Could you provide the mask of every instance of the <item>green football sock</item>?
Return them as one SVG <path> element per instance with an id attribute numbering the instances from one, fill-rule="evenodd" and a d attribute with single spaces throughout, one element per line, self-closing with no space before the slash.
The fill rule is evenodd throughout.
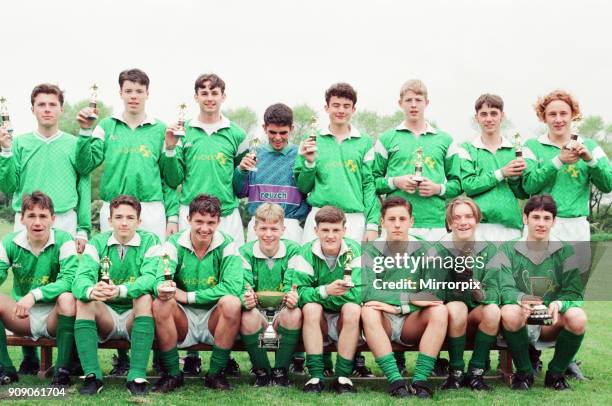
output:
<path id="1" fill-rule="evenodd" d="M 489 335 L 485 333 L 478 329 L 475 336 L 474 347 L 471 359 L 469 363 L 469 369 L 484 369 L 486 364 L 487 358 L 489 357 L 490 349 L 496 339 L 496 336 Z"/>
<path id="2" fill-rule="evenodd" d="M 336 363 L 334 377 L 351 377 L 353 369 L 353 363 L 354 365 L 353 359 L 348 360 L 337 354 L 336 359 Z"/>
<path id="3" fill-rule="evenodd" d="M 525 374 L 533 374 L 533 369 L 529 357 L 529 349 L 528 351 L 529 342 L 527 329 L 524 325 L 521 329 L 515 332 L 511 332 L 503 328 L 502 332 L 505 338 L 512 357 L 517 370 L 517 372 Z"/>
<path id="4" fill-rule="evenodd" d="M 164 352 L 159 351 L 159 356 L 161 363 L 169 374 L 172 376 L 176 376 L 180 374 L 179 360 L 178 349 L 175 347 L 168 351 Z"/>
<path id="5" fill-rule="evenodd" d="M 261 328 L 253 334 L 247 335 L 242 333 L 242 339 L 246 349 L 249 355 L 254 370 L 264 369 L 269 372 L 271 367 L 268 358 L 266 349 L 260 348 L 258 344 L 259 336 L 265 329 Z"/>
<path id="6" fill-rule="evenodd" d="M 299 329 L 294 330 L 285 328 L 279 324 L 278 329 L 278 333 L 281 337 L 281 340 L 279 348 L 276 352 L 275 361 L 275 368 L 283 368 L 288 369 L 292 358 L 293 352 L 298 342 L 301 335 L 301 330 Z"/>
<path id="7" fill-rule="evenodd" d="M 449 363 L 450 369 L 463 371 L 465 366 L 464 359 L 463 359 L 465 347 L 466 337 L 464 333 L 461 337 L 448 337 L 447 339 L 449 358 Z"/>
<path id="8" fill-rule="evenodd" d="M 322 354 L 324 366 L 324 369 L 333 370 L 332 352 L 325 352 Z"/>
<path id="9" fill-rule="evenodd" d="M 3 368 L 5 372 L 17 372 L 8 353 L 7 344 L 7 338 L 4 324 L 0 320 L 0 364 Z"/>
<path id="10" fill-rule="evenodd" d="M 420 381 L 426 381 L 429 376 L 433 370 L 436 361 L 436 357 L 432 357 L 419 351 L 416 361 L 415 372 L 411 382 Z"/>
<path id="11" fill-rule="evenodd" d="M 548 370 L 554 373 L 563 374 L 576 355 L 584 338 L 584 334 L 576 335 L 563 328 L 559 334 L 556 341 L 554 356 L 548 365 Z"/>
<path id="12" fill-rule="evenodd" d="M 82 367 L 85 375 L 86 376 L 92 373 L 96 374 L 96 378 L 101 380 L 103 376 L 99 363 L 97 351 L 98 347 L 98 333 L 97 326 L 94 320 L 77 319 L 74 324 L 74 332 L 77 349 Z"/>
<path id="13" fill-rule="evenodd" d="M 211 354 L 210 365 L 208 373 L 210 375 L 218 375 L 225 367 L 229 359 L 231 349 L 223 349 L 213 344 L 213 349 Z"/>
<path id="14" fill-rule="evenodd" d="M 75 316 L 68 316 L 58 315 L 57 334 L 57 341 L 58 355 L 56 365 L 56 367 L 68 367 L 71 359 L 75 344 L 74 334 Z"/>
<path id="15" fill-rule="evenodd" d="M 150 353 L 154 338 L 154 322 L 152 317 L 148 316 L 139 316 L 134 319 L 131 334 L 131 341 L 132 345 L 131 349 L 132 357 L 130 364 L 130 369 L 128 373 L 127 380 L 129 382 L 134 380 L 137 378 L 146 378 L 146 370 L 149 360 Z"/>
<path id="16" fill-rule="evenodd" d="M 323 354 L 307 354 L 305 364 L 311 377 L 315 378 L 324 379 L 324 369 Z"/>
<path id="17" fill-rule="evenodd" d="M 397 366 L 396 360 L 393 353 L 389 353 L 381 357 L 375 358 L 376 362 L 382 370 L 387 379 L 390 384 L 394 382 L 402 379 Z"/>
<path id="18" fill-rule="evenodd" d="M 38 349 L 35 347 L 24 347 L 26 346 L 20 348 L 22 348 L 22 354 L 24 359 L 26 359 L 26 358 L 40 362 L 39 360 Z"/>

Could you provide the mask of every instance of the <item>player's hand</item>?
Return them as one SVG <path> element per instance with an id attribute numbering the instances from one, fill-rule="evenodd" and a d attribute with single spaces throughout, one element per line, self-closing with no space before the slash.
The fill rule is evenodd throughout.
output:
<path id="1" fill-rule="evenodd" d="M 297 291 L 297 287 L 296 285 L 292 285 L 292 289 L 285 296 L 283 300 L 288 309 L 294 309 L 297 305 L 299 300 L 299 296 Z"/>
<path id="2" fill-rule="evenodd" d="M 363 237 L 365 242 L 377 240 L 376 239 L 378 238 L 378 232 L 373 230 L 367 230 Z"/>
<path id="3" fill-rule="evenodd" d="M 569 150 L 565 148 L 561 148 L 559 154 L 559 159 L 565 164 L 573 164 L 577 162 L 579 158 L 579 156 L 575 149 L 573 149 Z"/>
<path id="4" fill-rule="evenodd" d="M 402 190 L 410 194 L 415 193 L 418 185 L 416 181 L 412 180 L 412 175 L 403 175 L 399 176 L 393 178 L 393 182 L 397 188 Z"/>
<path id="5" fill-rule="evenodd" d="M 537 296 L 529 295 L 524 295 L 521 299 L 520 305 L 523 311 L 523 314 L 527 317 L 531 315 L 532 311 L 532 306 L 535 305 L 539 305 L 543 303 L 542 298 Z"/>
<path id="6" fill-rule="evenodd" d="M 503 176 L 507 178 L 522 176 L 523 171 L 525 170 L 526 166 L 525 160 L 522 158 L 518 158 L 511 161 L 505 166 L 502 169 Z"/>
<path id="7" fill-rule="evenodd" d="M 559 305 L 557 301 L 554 301 L 549 304 L 548 309 L 548 314 L 552 316 L 552 324 L 556 326 L 559 316 Z"/>
<path id="8" fill-rule="evenodd" d="M 177 288 L 175 291 L 174 297 L 177 302 L 183 304 L 187 304 L 187 294 L 186 292 L 182 290 Z"/>
<path id="9" fill-rule="evenodd" d="M 344 281 L 341 279 L 339 279 L 327 285 L 326 286 L 326 292 L 331 296 L 341 296 L 345 294 L 350 288 L 346 286 Z"/>
<path id="10" fill-rule="evenodd" d="M 4 127 L 4 125 L 0 127 L 0 146 L 5 149 L 10 149 L 12 145 L 12 136 L 9 132 L 7 128 Z"/>
<path id="11" fill-rule="evenodd" d="M 87 243 L 87 240 L 82 238 L 77 238 L 75 241 L 77 253 L 81 255 L 84 251 L 85 247 Z"/>
<path id="12" fill-rule="evenodd" d="M 396 308 L 396 307 L 389 304 L 376 301 L 370 301 L 366 303 L 365 302 L 364 307 L 366 307 L 385 312 L 385 313 L 394 314 L 400 314 L 400 310 Z"/>
<path id="13" fill-rule="evenodd" d="M 173 281 L 163 281 L 165 282 L 161 282 L 158 286 L 158 298 L 163 301 L 167 301 L 172 299 L 175 298 L 175 294 L 177 293 L 178 289 L 173 290 L 175 291 L 167 292 L 160 290 L 161 287 L 169 283 L 170 285 L 171 286 L 176 288 L 176 283 Z"/>
<path id="14" fill-rule="evenodd" d="M 587 147 L 583 144 L 579 144 L 575 149 L 575 151 L 578 155 L 583 161 L 588 162 L 592 160 L 593 158 Z"/>
<path id="15" fill-rule="evenodd" d="M 179 128 L 177 123 L 174 123 L 173 126 L 169 126 L 166 128 L 165 135 L 165 149 L 170 150 L 176 149 L 175 148 L 178 143 L 179 138 L 174 135 L 176 130 Z"/>
<path id="16" fill-rule="evenodd" d="M 305 139 L 300 145 L 299 151 L 300 155 L 304 156 L 305 160 L 311 163 L 315 161 L 317 148 L 316 145 L 316 141 L 309 138 Z"/>
<path id="17" fill-rule="evenodd" d="M 168 222 L 166 226 L 166 236 L 168 237 L 178 232 L 178 224 L 170 222 Z"/>
<path id="18" fill-rule="evenodd" d="M 21 319 L 29 317 L 29 312 L 35 303 L 35 299 L 32 293 L 29 293 L 24 296 L 16 303 L 15 312 L 15 316 Z"/>
<path id="19" fill-rule="evenodd" d="M 256 294 L 250 286 L 248 286 L 247 289 L 244 294 L 244 304 L 247 309 L 251 309 L 255 307 L 257 303 L 257 296 Z"/>
<path id="20" fill-rule="evenodd" d="M 252 153 L 247 153 L 242 159 L 239 165 L 240 170 L 244 172 L 255 168 L 256 166 L 256 160 L 252 158 L 254 157 Z"/>
<path id="21" fill-rule="evenodd" d="M 427 178 L 424 177 L 422 182 L 418 185 L 419 195 L 423 197 L 428 197 L 440 194 L 441 189 L 441 185 L 433 182 Z"/>
<path id="22" fill-rule="evenodd" d="M 104 282 L 98 281 L 94 286 L 90 293 L 89 299 L 92 300 L 105 302 L 105 301 L 110 299 L 110 294 L 109 285 Z"/>
<path id="23" fill-rule="evenodd" d="M 109 284 L 106 284 L 105 293 L 107 297 L 107 300 L 112 300 L 118 297 L 120 292 L 119 287 L 116 285 L 111 281 Z"/>
<path id="24" fill-rule="evenodd" d="M 81 129 L 89 129 L 93 127 L 96 120 L 89 120 L 89 116 L 93 113 L 98 114 L 99 112 L 97 108 L 95 109 L 87 106 L 80 110 L 77 115 L 76 119 Z"/>
<path id="25" fill-rule="evenodd" d="M 436 296 L 432 292 L 422 291 L 412 294 L 410 297 L 410 303 L 420 307 L 427 307 L 432 306 L 443 305 L 443 301 L 442 301 Z"/>

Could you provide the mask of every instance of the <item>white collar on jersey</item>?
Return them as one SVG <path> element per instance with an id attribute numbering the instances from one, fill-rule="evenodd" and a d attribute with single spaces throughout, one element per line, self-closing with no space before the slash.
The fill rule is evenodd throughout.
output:
<path id="1" fill-rule="evenodd" d="M 410 255 L 422 247 L 422 243 L 413 236 L 409 234 L 408 236 L 409 240 L 408 241 L 409 243 L 406 251 L 404 252 L 408 255 Z M 379 237 L 374 242 L 376 243 L 375 246 L 382 254 L 387 255 L 389 254 L 388 245 L 389 240 Z M 384 250 L 380 251 L 380 249 L 381 248 Z"/>
<path id="2" fill-rule="evenodd" d="M 144 126 L 142 125 L 149 124 L 154 125 L 156 122 L 155 118 L 145 115 L 145 117 L 143 121 L 138 125 L 140 126 Z M 126 124 L 127 126 L 127 123 L 123 117 L 123 113 L 116 113 L 112 115 L 112 119 L 113 118 Z"/>
<path id="3" fill-rule="evenodd" d="M 261 250 L 259 241 L 256 241 L 253 247 L 253 254 L 256 258 L 263 259 L 271 259 L 269 258 L 271 257 L 266 256 Z M 283 241 L 281 239 L 279 242 L 279 247 L 277 252 L 271 258 L 273 259 L 278 259 L 282 258 L 286 256 L 286 247 Z"/>
<path id="4" fill-rule="evenodd" d="M 118 241 L 113 232 L 107 242 L 107 246 L 120 245 L 139 247 L 141 243 L 141 239 L 140 235 L 136 232 L 130 241 L 129 240 L 126 244 L 122 244 Z"/>
<path id="5" fill-rule="evenodd" d="M 312 246 L 312 251 L 316 256 L 325 261 L 326 261 L 326 257 L 322 251 L 322 249 L 320 239 L 317 238 L 313 243 Z M 340 257 L 344 254 L 349 251 L 349 248 L 344 239 L 343 238 L 340 251 L 337 256 L 337 261 L 338 261 Z"/>
<path id="6" fill-rule="evenodd" d="M 27 230 L 25 229 L 21 231 L 14 237 L 13 242 L 17 245 L 24 249 L 28 250 L 29 252 L 33 253 L 31 245 L 27 237 Z M 42 248 L 40 252 L 44 251 L 48 247 L 55 244 L 55 230 L 52 228 L 48 239 L 46 243 Z"/>
<path id="7" fill-rule="evenodd" d="M 452 232 L 446 234 L 441 238 L 439 242 L 448 250 L 455 256 L 463 254 L 460 250 L 455 247 L 454 242 L 452 236 Z M 480 252 L 486 248 L 488 244 L 481 236 L 477 229 L 475 236 L 475 240 L 473 253 L 476 254 Z"/>
<path id="8" fill-rule="evenodd" d="M 354 126 L 352 125 L 351 124 L 349 133 L 347 137 L 348 138 L 359 138 L 362 136 L 358 129 Z M 319 131 L 319 135 L 333 135 L 329 127 L 322 129 Z"/>
<path id="9" fill-rule="evenodd" d="M 59 130 L 54 134 L 51 136 L 47 138 L 42 135 L 36 130 L 34 130 L 33 133 L 35 136 L 44 142 L 48 144 L 60 138 L 64 133 L 60 130 Z"/>
<path id="10" fill-rule="evenodd" d="M 481 136 L 477 136 L 477 137 L 473 139 L 471 143 L 475 148 L 482 149 L 487 149 L 487 148 L 484 144 Z M 500 148 L 513 148 L 514 146 L 508 139 L 503 136 L 501 137 L 502 141 L 499 147 Z"/>
<path id="11" fill-rule="evenodd" d="M 428 122 L 426 122 L 426 128 L 424 133 L 422 134 L 437 134 L 438 132 L 439 131 Z M 402 121 L 396 128 L 396 130 L 404 130 L 413 132 L 408 128 L 407 128 L 404 121 Z"/>
<path id="12" fill-rule="evenodd" d="M 178 239 L 177 241 L 179 245 L 190 250 L 195 253 L 191 240 L 190 235 L 190 229 L 186 229 Z M 208 249 L 205 254 L 206 255 L 213 250 L 222 245 L 225 240 L 224 235 L 218 230 L 214 232 L 212 241 Z"/>
<path id="13" fill-rule="evenodd" d="M 541 144 L 553 146 L 558 148 L 558 146 L 553 143 L 552 142 L 549 137 L 548 132 L 544 134 L 540 135 L 537 139 Z M 580 144 L 584 143 L 584 140 L 579 134 L 577 139 Z"/>
<path id="14" fill-rule="evenodd" d="M 230 128 L 230 120 L 221 114 L 221 120 L 215 123 L 209 124 L 202 123 L 197 116 L 189 121 L 188 126 L 201 129 L 206 132 L 211 129 L 213 130 L 211 135 L 217 132 L 222 129 L 226 128 Z"/>
<path id="15" fill-rule="evenodd" d="M 536 264 L 541 263 L 545 259 L 563 247 L 563 243 L 557 238 L 550 234 L 548 245 L 546 251 L 548 255 L 543 257 L 543 259 Z M 515 250 L 522 254 L 526 257 L 532 259 L 530 253 L 534 252 L 527 249 L 527 232 L 517 241 L 518 242 L 515 246 Z"/>

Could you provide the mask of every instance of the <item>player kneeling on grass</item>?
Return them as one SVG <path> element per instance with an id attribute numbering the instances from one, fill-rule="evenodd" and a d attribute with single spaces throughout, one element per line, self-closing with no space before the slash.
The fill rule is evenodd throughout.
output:
<path id="1" fill-rule="evenodd" d="M 431 373 L 443 342 L 447 326 L 447 309 L 437 296 L 437 292 L 431 289 L 420 289 L 421 282 L 430 279 L 429 271 L 421 260 L 417 266 L 409 257 L 423 259 L 430 248 L 425 242 L 408 234 L 413 223 L 412 208 L 409 202 L 400 197 L 391 197 L 383 202 L 381 210 L 381 224 L 386 233 L 386 239 L 379 238 L 365 248 L 364 263 L 364 293 L 362 315 L 364 334 L 368 345 L 389 383 L 389 392 L 392 396 L 405 397 L 412 395 L 423 398 L 431 397 L 433 392 L 426 380 Z M 419 348 L 414 376 L 411 384 L 408 388 L 399 371 L 392 350 L 391 341 L 408 346 L 418 344 Z M 394 260 L 405 255 L 406 263 Z"/>
<path id="2" fill-rule="evenodd" d="M 456 284 L 457 287 L 449 286 L 445 290 L 448 312 L 447 344 L 450 361 L 449 374 L 441 389 L 459 389 L 462 385 L 475 390 L 487 390 L 491 389 L 484 381 L 485 366 L 491 346 L 495 342 L 499 327 L 500 319 L 498 279 L 499 270 L 490 268 L 488 264 L 495 256 L 496 250 L 494 245 L 477 238 L 477 231 L 482 217 L 480 209 L 472 199 L 465 197 L 459 197 L 452 200 L 446 208 L 446 228 L 451 231 L 434 246 L 438 258 L 442 259 L 444 263 L 453 264 L 452 268 L 444 268 L 447 282 Z M 474 349 L 468 367 L 468 374 L 464 376 L 464 354 L 466 339 L 466 334 L 474 339 Z"/>
<path id="3" fill-rule="evenodd" d="M 554 356 L 549 364 L 545 379 L 545 386 L 558 390 L 569 389 L 564 372 L 579 349 L 585 334 L 587 319 L 586 313 L 581 307 L 583 303 L 583 287 L 577 257 L 570 243 L 558 241 L 550 233 L 554 226 L 557 212 L 556 203 L 550 195 L 537 195 L 530 198 L 523 210 L 523 220 L 527 227 L 527 234 L 521 240 L 509 242 L 501 246 L 499 251 L 500 285 L 503 306 L 501 310 L 503 332 L 518 372 L 513 378 L 512 389 L 525 390 L 529 389 L 533 383 L 533 370 L 529 359 L 528 346 L 530 342 L 540 349 L 556 340 Z M 535 305 L 545 305 L 550 319 L 550 325 L 534 324 L 537 317 L 541 318 L 547 314 L 533 315 Z"/>
<path id="4" fill-rule="evenodd" d="M 255 377 L 255 387 L 270 385 L 289 386 L 288 370 L 295 347 L 301 335 L 302 319 L 302 311 L 297 307 L 298 301 L 297 291 L 292 288 L 289 264 L 292 258 L 299 254 L 300 246 L 292 241 L 280 238 L 285 230 L 284 221 L 284 211 L 280 205 L 265 203 L 258 207 L 255 214 L 254 229 L 257 239 L 242 246 L 239 251 L 243 261 L 246 289 L 243 298 L 244 307 L 248 310 L 242 312 L 241 331 L 242 339 L 250 356 Z M 255 307 L 258 302 L 258 293 L 265 292 L 286 292 L 283 308 L 275 313 L 273 326 L 280 338 L 280 344 L 275 356 L 275 367 L 271 370 L 266 348 L 259 348 L 259 335 L 263 333 L 268 324 L 265 315 Z"/>
<path id="5" fill-rule="evenodd" d="M 132 358 L 127 379 L 127 388 L 132 395 L 144 395 L 147 391 L 146 371 L 154 335 L 154 326 L 151 309 L 152 301 L 151 293 L 155 281 L 158 262 L 156 254 L 159 250 L 159 239 L 155 234 L 139 230 L 141 209 L 140 201 L 130 195 L 120 195 L 110 201 L 110 216 L 109 220 L 112 230 L 98 234 L 88 243 L 82 256 L 72 290 L 77 299 L 77 319 L 75 323 L 75 336 L 79 355 L 85 376 L 85 381 L 79 393 L 86 395 L 98 394 L 103 388 L 102 375 L 97 354 L 98 343 L 113 339 L 123 339 L 130 340 Z"/>
<path id="6" fill-rule="evenodd" d="M 361 247 L 357 242 L 343 237 L 346 231 L 346 217 L 342 210 L 333 206 L 324 206 L 315 215 L 315 232 L 318 238 L 304 245 L 299 256 L 294 257 L 288 265 L 293 271 L 292 283 L 297 285 L 300 306 L 303 314 L 303 340 L 307 355 L 306 366 L 311 376 L 302 389 L 306 392 L 320 393 L 324 388 L 323 380 L 324 374 L 323 349 L 324 337 L 328 337 L 337 343 L 338 350 L 333 387 L 338 394 L 354 392 L 352 381 L 348 378 L 353 371 L 353 360 L 360 336 L 361 294 L 360 267 Z"/>
<path id="7" fill-rule="evenodd" d="M 73 352 L 76 302 L 70 290 L 78 265 L 76 246 L 69 233 L 51 228 L 55 218 L 53 203 L 50 198 L 42 192 L 36 191 L 29 195 L 25 194 L 22 200 L 21 222 L 26 229 L 8 234 L 0 244 L 0 284 L 4 282 L 8 275 L 7 271 L 11 267 L 13 275 L 12 297 L 0 294 L 0 319 L 4 324 L 0 329 L 0 384 L 9 384 L 18 380 L 18 376 L 8 354 L 5 327 L 16 334 L 31 337 L 35 340 L 41 337 L 56 337 L 58 352 L 55 370 L 51 385 L 56 386 L 69 386 L 70 382 L 68 366 Z"/>
<path id="8" fill-rule="evenodd" d="M 222 372 L 227 363 L 230 352 L 240 328 L 241 304 L 239 297 L 243 287 L 243 272 L 242 263 L 232 238 L 218 230 L 221 212 L 220 202 L 216 197 L 200 194 L 190 203 L 188 218 L 190 228 L 173 235 L 163 246 L 160 254 L 168 256 L 158 271 L 157 285 L 153 288 L 156 296 L 152 307 L 161 362 L 166 371 L 153 387 L 154 392 L 170 392 L 184 384 L 183 376 L 179 368 L 178 348 L 186 348 L 200 343 L 213 344 L 209 370 L 204 380 L 205 386 L 214 389 L 230 389 L 229 383 Z M 163 279 L 167 269 L 172 275 L 173 281 Z"/>

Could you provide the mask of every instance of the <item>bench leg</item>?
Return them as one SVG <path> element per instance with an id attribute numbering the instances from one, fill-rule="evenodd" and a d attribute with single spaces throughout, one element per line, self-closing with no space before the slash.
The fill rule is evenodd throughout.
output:
<path id="1" fill-rule="evenodd" d="M 52 355 L 53 347 L 41 347 L 40 368 L 38 373 L 38 377 L 42 379 L 49 377 L 52 373 Z"/>
<path id="2" fill-rule="evenodd" d="M 500 350 L 500 359 L 502 374 L 502 379 L 509 385 L 511 384 L 513 369 L 512 358 L 510 352 L 507 350 Z"/>

